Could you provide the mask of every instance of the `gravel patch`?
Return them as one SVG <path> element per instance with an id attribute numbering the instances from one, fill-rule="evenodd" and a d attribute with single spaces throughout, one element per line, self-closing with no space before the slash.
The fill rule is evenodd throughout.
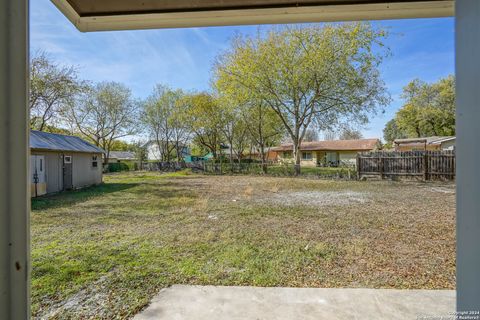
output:
<path id="1" fill-rule="evenodd" d="M 451 194 L 455 194 L 456 192 L 455 188 L 449 187 L 433 187 L 432 186 L 431 191 L 440 193 Z"/>
<path id="2" fill-rule="evenodd" d="M 345 191 L 291 191 L 289 192 L 284 192 L 274 193 L 260 200 L 263 202 L 280 205 L 289 206 L 305 205 L 318 207 L 319 206 L 345 206 L 353 204 L 362 204 L 370 201 L 369 194 L 365 192 Z"/>
<path id="3" fill-rule="evenodd" d="M 85 318 L 102 318 L 104 313 L 108 309 L 105 304 L 108 300 L 108 296 L 105 288 L 104 287 L 107 280 L 107 276 L 104 276 L 99 279 L 87 287 L 79 291 L 68 298 L 67 299 L 54 304 L 47 310 L 46 309 L 43 316 L 34 317 L 34 319 L 41 319 L 41 320 L 62 318 L 62 315 L 69 313 L 77 314 L 82 313 Z"/>

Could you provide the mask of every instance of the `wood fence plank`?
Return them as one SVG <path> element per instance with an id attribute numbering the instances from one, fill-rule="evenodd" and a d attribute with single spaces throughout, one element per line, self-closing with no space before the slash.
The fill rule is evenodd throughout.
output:
<path id="1" fill-rule="evenodd" d="M 412 151 L 410 152 L 379 152 L 359 153 L 357 157 L 357 172 L 359 179 L 364 175 L 378 175 L 382 178 L 394 176 L 423 176 L 424 180 L 438 179 L 451 180 L 455 178 L 455 151 Z"/>

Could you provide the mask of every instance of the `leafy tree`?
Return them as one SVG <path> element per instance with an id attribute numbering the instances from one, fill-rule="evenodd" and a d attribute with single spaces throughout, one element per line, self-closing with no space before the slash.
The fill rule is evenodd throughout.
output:
<path id="1" fill-rule="evenodd" d="M 181 118 L 183 117 L 182 112 L 176 108 L 181 108 L 180 100 L 182 99 L 184 93 L 180 90 L 173 90 L 165 86 L 157 85 L 152 93 L 143 104 L 143 109 L 142 120 L 145 125 L 150 136 L 158 148 L 161 161 L 170 161 L 174 151 L 177 150 L 177 155 L 180 155 L 180 145 L 186 133 L 186 127 L 184 122 Z"/>
<path id="2" fill-rule="evenodd" d="M 261 158 L 263 171 L 267 174 L 267 161 L 266 157 L 268 148 L 278 144 L 284 134 L 283 125 L 275 112 L 262 100 L 255 93 L 238 86 L 235 82 L 223 81 L 214 82 L 214 88 L 220 97 L 222 120 L 224 123 L 223 130 L 224 136 L 232 148 L 230 148 L 231 154 L 230 161 L 233 162 L 232 157 L 234 152 L 239 162 L 243 155 L 243 151 L 250 145 L 250 155 L 254 151 L 259 153 Z"/>
<path id="3" fill-rule="evenodd" d="M 254 99 L 243 107 L 242 112 L 244 119 L 244 123 L 248 131 L 249 137 L 259 155 L 260 153 L 263 172 L 267 174 L 267 154 L 268 148 L 275 146 L 279 143 L 284 133 L 283 127 L 276 113 L 263 101 L 258 99 Z"/>
<path id="4" fill-rule="evenodd" d="M 238 107 L 235 103 L 235 101 L 230 100 L 228 96 L 220 95 L 217 99 L 217 111 L 219 115 L 219 119 L 221 131 L 222 134 L 229 146 L 229 158 L 230 164 L 233 164 L 234 158 L 234 153 L 238 154 L 238 150 L 236 150 L 236 145 L 237 144 L 233 145 L 237 138 L 237 134 L 240 135 L 241 141 L 244 135 L 241 129 L 242 125 L 242 120 L 240 112 Z"/>
<path id="5" fill-rule="evenodd" d="M 429 135 L 422 127 L 421 121 L 422 115 L 421 116 L 422 111 L 419 107 L 412 104 L 406 104 L 397 112 L 395 120 L 398 128 L 402 131 L 407 133 L 408 137 L 420 137 Z"/>
<path id="6" fill-rule="evenodd" d="M 44 131 L 55 131 L 55 126 L 57 118 L 61 111 L 72 98 L 82 90 L 84 83 L 78 80 L 77 72 L 73 66 L 59 66 L 44 53 L 40 52 L 35 55 L 31 60 L 30 65 L 30 97 L 29 101 L 30 119 L 30 127 L 35 130 Z"/>
<path id="7" fill-rule="evenodd" d="M 132 98 L 130 89 L 122 84 L 114 82 L 103 82 L 90 87 L 70 105 L 65 115 L 76 131 L 106 151 L 105 161 L 108 163 L 109 154 L 115 141 L 121 138 L 132 135 L 138 131 L 136 120 L 138 116 L 138 105 Z"/>
<path id="8" fill-rule="evenodd" d="M 406 102 L 396 114 L 394 119 L 388 122 L 384 130 L 384 137 L 386 141 L 390 143 L 399 138 L 411 138 L 431 136 L 446 136 L 455 135 L 455 80 L 453 76 L 449 76 L 434 83 L 430 84 L 417 79 L 413 80 L 404 88 L 402 97 Z"/>
<path id="9" fill-rule="evenodd" d="M 214 160 L 217 160 L 221 149 L 220 147 L 222 143 L 222 118 L 217 100 L 210 93 L 199 93 L 186 96 L 183 100 L 182 103 L 186 105 L 186 116 L 187 122 L 193 133 L 194 137 L 193 142 L 212 153 Z"/>
<path id="10" fill-rule="evenodd" d="M 387 122 L 383 131 L 384 136 L 384 140 L 386 141 L 388 146 L 392 146 L 394 140 L 397 139 L 401 139 L 406 138 L 408 137 L 407 133 L 399 128 L 397 124 L 396 119 L 394 118 Z"/>
<path id="11" fill-rule="evenodd" d="M 111 149 L 113 151 L 132 151 L 133 146 L 130 144 L 124 141 L 120 140 L 116 140 L 112 142 Z"/>
<path id="12" fill-rule="evenodd" d="M 240 164 L 242 158 L 244 157 L 244 153 L 247 149 L 251 141 L 249 135 L 249 131 L 246 123 L 244 118 L 240 117 L 239 118 L 235 125 L 233 129 L 234 133 L 231 145 L 231 149 Z"/>
<path id="13" fill-rule="evenodd" d="M 374 46 L 382 46 L 381 40 L 385 35 L 384 31 L 374 29 L 368 24 L 356 23 L 352 24 L 299 27 L 287 27 L 283 29 L 272 29 L 264 38 L 260 34 L 255 37 L 238 37 L 232 41 L 232 49 L 219 57 L 215 67 L 215 82 L 222 86 L 228 83 L 239 90 L 250 91 L 274 111 L 285 128 L 293 143 L 293 150 L 296 166 L 296 174 L 300 173 L 300 156 L 299 147 L 308 129 L 314 125 L 322 129 L 330 128 L 344 121 L 363 123 L 368 122 L 368 115 L 379 106 L 385 105 L 388 101 L 384 85 L 379 75 L 378 66 L 384 57 L 380 50 L 374 50 Z"/>

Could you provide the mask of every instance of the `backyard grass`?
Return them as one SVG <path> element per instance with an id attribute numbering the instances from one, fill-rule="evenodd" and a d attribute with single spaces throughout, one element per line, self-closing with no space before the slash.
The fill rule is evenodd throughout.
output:
<path id="1" fill-rule="evenodd" d="M 359 182 L 252 176 L 213 176 L 193 175 L 186 172 L 167 174 L 138 172 L 107 175 L 104 185 L 32 200 L 31 228 L 32 248 L 32 311 L 35 318 L 60 319 L 120 319 L 129 318 L 143 308 L 161 288 L 174 284 L 235 285 L 309 287 L 347 287 L 453 289 L 455 285 L 455 191 L 453 184 L 379 181 Z"/>

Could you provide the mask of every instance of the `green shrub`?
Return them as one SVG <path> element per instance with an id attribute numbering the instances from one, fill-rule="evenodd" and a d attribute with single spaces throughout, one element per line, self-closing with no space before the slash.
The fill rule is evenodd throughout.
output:
<path id="1" fill-rule="evenodd" d="M 115 172 L 130 171 L 131 169 L 127 163 L 121 162 L 117 162 L 119 163 L 109 163 L 106 171 L 109 172 Z"/>

